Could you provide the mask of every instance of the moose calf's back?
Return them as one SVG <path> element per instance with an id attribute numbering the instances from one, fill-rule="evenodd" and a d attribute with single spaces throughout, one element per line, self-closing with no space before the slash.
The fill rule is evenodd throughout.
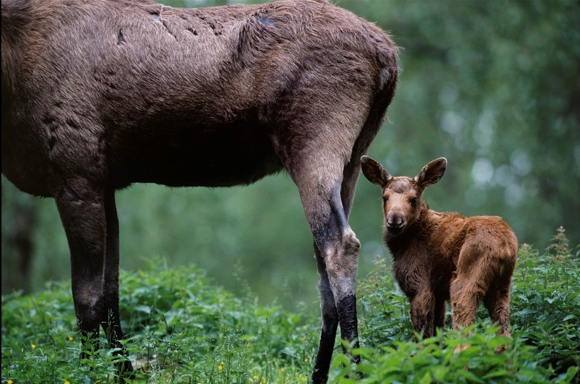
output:
<path id="1" fill-rule="evenodd" d="M 505 262 L 512 258 L 507 255 L 512 255 L 514 246 L 517 253 L 517 240 L 511 228 L 498 216 L 480 216 L 466 217 L 456 212 L 438 212 L 428 209 L 424 214 L 423 225 L 417 227 L 415 231 L 409 232 L 408 236 L 415 236 L 425 252 L 429 255 L 432 264 L 446 263 L 457 265 L 459 256 L 468 248 L 475 250 L 480 249 L 472 256 L 476 258 L 491 257 Z M 393 257 L 398 258 L 401 254 L 397 254 Z M 391 243 L 396 247 L 394 239 Z"/>

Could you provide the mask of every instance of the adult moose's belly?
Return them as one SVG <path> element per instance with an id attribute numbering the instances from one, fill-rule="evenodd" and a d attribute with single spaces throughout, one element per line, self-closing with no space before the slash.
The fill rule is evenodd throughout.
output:
<path id="1" fill-rule="evenodd" d="M 242 121 L 207 126 L 173 121 L 153 127 L 141 128 L 139 133 L 133 137 L 118 137 L 115 143 L 109 147 L 110 180 L 116 188 L 122 188 L 134 182 L 149 182 L 173 186 L 198 186 L 217 187 L 252 183 L 265 176 L 279 171 L 283 168 L 273 148 L 265 128 L 252 121 Z"/>

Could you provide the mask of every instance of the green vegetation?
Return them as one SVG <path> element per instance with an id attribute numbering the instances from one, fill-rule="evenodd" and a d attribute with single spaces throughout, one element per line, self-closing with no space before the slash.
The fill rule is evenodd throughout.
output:
<path id="1" fill-rule="evenodd" d="M 468 215 L 499 215 L 512 226 L 519 240 L 544 250 L 556 228 L 564 225 L 573 244 L 580 244 L 580 94 L 578 79 L 580 68 L 580 3 L 576 0 L 456 1 L 332 0 L 391 33 L 402 49 L 400 53 L 400 81 L 386 122 L 371 146 L 369 155 L 386 165 L 392 173 L 414 175 L 428 161 L 444 155 L 450 163 L 444 179 L 426 197 L 432 209 L 455 211 Z M 163 256 L 171 268 L 195 262 L 218 284 L 233 292 L 240 292 L 246 283 L 264 305 L 277 298 L 283 308 L 293 311 L 300 300 L 315 311 L 319 303 L 314 287 L 317 279 L 311 237 L 295 187 L 289 177 L 282 174 L 262 180 L 251 187 L 226 189 L 176 188 L 137 184 L 117 194 L 121 240 L 121 267 L 130 272 L 146 268 L 146 257 Z M 68 247 L 53 200 L 23 195 L 2 177 L 2 294 L 22 289 L 28 292 L 43 289 L 45 281 L 70 279 Z M 359 277 L 369 274 L 376 255 L 388 256 L 381 244 L 381 220 L 380 199 L 376 187 L 361 178 L 349 222 L 362 244 Z M 170 6 L 202 6 L 241 2 L 232 0 L 162 0 Z M 239 279 L 232 278 L 234 269 Z"/>
<path id="2" fill-rule="evenodd" d="M 454 332 L 448 327 L 432 338 L 415 342 L 409 315 L 409 305 L 403 294 L 396 286 L 386 259 L 378 258 L 373 271 L 360 281 L 358 289 L 361 348 L 352 352 L 362 355 L 362 363 L 354 367 L 347 356 L 340 353 L 340 342 L 338 338 L 331 371 L 331 383 L 509 383 L 518 382 L 541 383 L 570 383 L 580 380 L 580 246 L 570 249 L 564 232 L 561 228 L 547 250 L 541 254 L 525 244 L 521 247 L 512 290 L 512 340 L 497 335 L 482 306 L 476 324 L 463 332 Z M 303 308 L 290 313 L 278 305 L 260 306 L 252 292 L 240 299 L 213 284 L 202 271 L 194 267 L 173 269 L 158 261 L 152 262 L 145 271 L 122 273 L 121 308 L 130 356 L 138 367 L 135 383 L 299 383 L 308 381 L 318 340 L 320 320 L 317 313 Z M 114 357 L 102 336 L 100 349 L 80 364 L 80 342 L 68 283 L 48 283 L 43 291 L 30 295 L 14 294 L 2 296 L 2 383 L 108 383 L 115 382 Z M 466 343 L 472 346 L 458 355 L 452 353 L 457 345 Z M 495 354 L 494 348 L 504 344 L 508 350 L 503 354 Z"/>

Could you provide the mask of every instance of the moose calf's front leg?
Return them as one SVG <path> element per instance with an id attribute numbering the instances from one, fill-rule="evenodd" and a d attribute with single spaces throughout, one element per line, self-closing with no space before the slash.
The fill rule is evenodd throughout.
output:
<path id="1" fill-rule="evenodd" d="M 434 336 L 434 316 L 435 304 L 434 295 L 428 290 L 422 290 L 411 299 L 411 318 L 415 332 L 419 333 L 423 332 L 423 337 L 426 338 Z"/>

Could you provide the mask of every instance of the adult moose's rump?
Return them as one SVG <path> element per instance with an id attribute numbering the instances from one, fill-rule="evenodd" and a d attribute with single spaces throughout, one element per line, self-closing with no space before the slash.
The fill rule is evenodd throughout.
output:
<path id="1" fill-rule="evenodd" d="M 377 133 L 393 95 L 397 79 L 397 49 L 390 37 L 375 26 L 323 0 L 292 0 L 259 5 L 239 5 L 200 9 L 177 9 L 142 0 L 67 0 L 2 0 L 2 173 L 22 191 L 55 199 L 70 246 L 73 294 L 77 319 L 82 333 L 96 335 L 103 325 L 113 347 L 123 338 L 118 311 L 118 226 L 114 192 L 136 182 L 151 182 L 173 186 L 225 186 L 249 184 L 269 174 L 285 169 L 297 186 L 314 239 L 323 322 L 320 346 L 313 374 L 313 382 L 326 381 L 338 323 L 345 340 L 357 339 L 355 284 L 359 243 L 347 222 L 360 167 L 360 159 Z M 120 369 L 132 370 L 128 361 Z"/>

